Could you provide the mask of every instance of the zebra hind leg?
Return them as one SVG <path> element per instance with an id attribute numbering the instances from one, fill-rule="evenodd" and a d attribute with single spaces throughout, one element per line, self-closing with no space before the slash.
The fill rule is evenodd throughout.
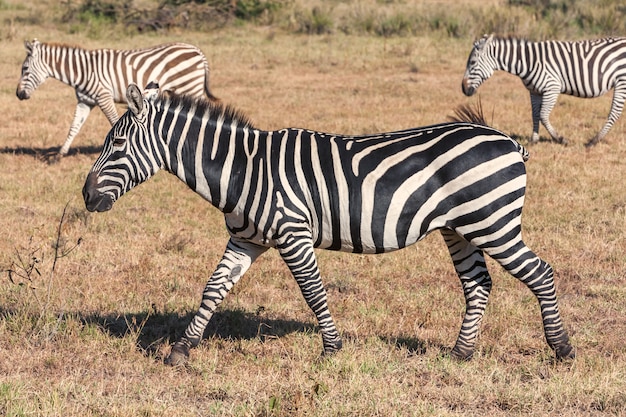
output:
<path id="1" fill-rule="evenodd" d="M 626 100 L 626 82 L 622 81 L 615 84 L 611 107 L 609 115 L 605 124 L 599 133 L 597 134 L 584 145 L 588 148 L 594 146 L 600 142 L 608 133 L 614 124 L 619 118 L 623 110 L 624 103 Z"/>
<path id="2" fill-rule="evenodd" d="M 500 263 L 508 272 L 526 285 L 533 293 L 537 299 L 540 307 L 545 337 L 548 344 L 554 351 L 557 359 L 571 359 L 575 357 L 575 352 L 569 341 L 569 337 L 563 325 L 559 311 L 553 275 L 553 270 L 551 266 L 536 255 L 520 240 L 505 251 L 498 253 L 490 253 L 490 256 Z"/>
<path id="3" fill-rule="evenodd" d="M 441 233 L 450 253 L 454 266 L 462 284 L 466 305 L 466 309 L 462 325 L 455 345 L 451 352 L 452 357 L 462 360 L 469 360 L 473 355 L 481 321 L 483 317 L 492 285 L 491 278 L 486 267 L 485 259 L 482 251 L 471 244 L 454 232 L 447 229 L 442 229 Z"/>

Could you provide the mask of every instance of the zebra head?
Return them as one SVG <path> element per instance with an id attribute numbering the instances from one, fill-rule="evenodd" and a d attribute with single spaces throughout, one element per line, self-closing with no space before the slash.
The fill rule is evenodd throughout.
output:
<path id="1" fill-rule="evenodd" d="M 472 96 L 481 84 L 492 75 L 497 68 L 497 64 L 494 58 L 490 46 L 493 40 L 493 34 L 491 35 L 486 35 L 474 42 L 473 48 L 469 56 L 466 66 L 466 70 L 462 82 L 462 87 L 463 93 L 467 96 Z"/>
<path id="2" fill-rule="evenodd" d="M 44 82 L 49 75 L 49 72 L 41 58 L 40 43 L 36 38 L 32 42 L 26 41 L 24 43 L 27 53 L 27 55 L 22 65 L 21 75 L 16 92 L 17 97 L 21 100 L 29 99 L 33 91 Z"/>
<path id="3" fill-rule="evenodd" d="M 149 83 L 144 94 L 134 83 L 128 86 L 126 96 L 129 108 L 126 112 L 113 126 L 106 137 L 101 154 L 95 162 L 86 179 L 83 189 L 83 195 L 86 207 L 90 211 L 96 211 L 100 212 L 110 210 L 114 202 L 125 193 L 148 179 L 163 167 L 163 159 L 156 146 L 151 146 L 153 138 L 148 127 L 151 111 L 154 107 L 154 102 L 159 92 L 157 83 Z"/>

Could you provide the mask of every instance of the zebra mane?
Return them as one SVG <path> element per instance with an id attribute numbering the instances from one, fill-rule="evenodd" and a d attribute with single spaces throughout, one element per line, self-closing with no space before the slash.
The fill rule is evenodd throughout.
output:
<path id="1" fill-rule="evenodd" d="M 527 37 L 523 36 L 519 36 L 514 34 L 494 34 L 493 37 L 494 40 L 507 42 L 519 44 L 531 43 L 535 43 L 542 42 L 542 39 L 532 38 Z"/>
<path id="2" fill-rule="evenodd" d="M 40 45 L 49 47 L 54 48 L 76 49 L 86 50 L 85 48 L 79 45 L 59 42 L 44 42 L 40 41 Z"/>
<path id="3" fill-rule="evenodd" d="M 211 119 L 222 118 L 225 123 L 229 123 L 236 122 L 238 126 L 255 129 L 248 116 L 238 109 L 231 105 L 226 104 L 219 100 L 211 101 L 207 99 L 194 97 L 186 95 L 181 95 L 167 91 L 161 91 L 157 99 L 167 103 L 171 106 L 178 107 L 185 109 L 196 108 L 198 113 L 202 113 L 209 114 Z"/>

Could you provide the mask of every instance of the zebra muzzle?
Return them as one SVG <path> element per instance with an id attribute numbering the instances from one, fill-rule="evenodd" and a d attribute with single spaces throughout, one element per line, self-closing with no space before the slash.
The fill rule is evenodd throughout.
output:
<path id="1" fill-rule="evenodd" d="M 92 212 L 96 211 L 101 212 L 107 211 L 111 209 L 114 201 L 113 197 L 109 194 L 103 193 L 97 189 L 98 182 L 97 181 L 97 173 L 89 173 L 82 191 L 86 207 L 88 211 Z"/>
<path id="2" fill-rule="evenodd" d="M 16 91 L 16 93 L 17 97 L 21 100 L 25 100 L 30 98 L 30 94 L 25 90 L 20 90 L 19 87 Z"/>
<path id="3" fill-rule="evenodd" d="M 468 80 L 464 78 L 462 82 L 462 89 L 463 93 L 467 96 L 471 96 L 475 93 L 476 89 L 476 88 L 473 87 L 468 85 Z"/>

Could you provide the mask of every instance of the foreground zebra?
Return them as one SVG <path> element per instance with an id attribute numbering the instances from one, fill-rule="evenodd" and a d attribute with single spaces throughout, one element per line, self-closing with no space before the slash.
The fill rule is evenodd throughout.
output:
<path id="1" fill-rule="evenodd" d="M 129 109 L 108 133 L 103 150 L 88 175 L 82 192 L 88 211 L 107 211 L 123 194 L 165 168 L 223 212 L 231 236 L 222 259 L 205 287 L 200 308 L 182 336 L 173 346 L 166 363 L 178 364 L 187 360 L 190 348 L 198 344 L 215 309 L 256 258 L 270 248 L 276 248 L 293 274 L 309 307 L 316 315 L 323 341 L 323 353 L 330 354 L 343 346 L 330 313 L 313 248 L 319 248 L 369 254 L 393 251 L 415 243 L 434 230 L 440 229 L 463 287 L 467 309 L 452 356 L 470 359 L 492 284 L 486 266 L 483 250 L 529 287 L 539 301 L 546 340 L 559 359 L 575 356 L 560 317 L 551 267 L 526 247 L 521 237 L 521 219 L 526 177 L 521 145 L 492 128 L 468 123 L 452 123 L 365 136 L 343 136 L 298 129 L 260 131 L 230 107 L 172 95 L 158 95 L 158 86 L 150 85 L 144 98 L 136 85 L 130 85 L 127 94 Z"/>
<path id="2" fill-rule="evenodd" d="M 603 139 L 621 115 L 626 97 L 626 38 L 611 38 L 571 42 L 555 41 L 533 42 L 521 39 L 507 38 L 498 38 L 491 35 L 486 35 L 475 42 L 468 59 L 462 83 L 462 89 L 465 95 L 472 96 L 480 85 L 497 70 L 503 70 L 520 77 L 530 94 L 533 124 L 532 143 L 539 140 L 539 120 L 556 142 L 568 143 L 550 123 L 549 117 L 560 93 L 585 98 L 589 98 L 601 96 L 613 88 L 614 94 L 608 119 L 600 132 L 587 142 L 586 146 L 593 146 Z"/>
<path id="3" fill-rule="evenodd" d="M 119 118 L 115 103 L 124 103 L 126 87 L 131 83 L 146 85 L 150 80 L 159 79 L 164 90 L 200 97 L 204 95 L 211 100 L 215 99 L 209 89 L 209 68 L 206 58 L 197 47 L 182 43 L 175 43 L 134 50 L 114 50 L 108 49 L 88 50 L 77 47 L 59 44 L 42 43 L 35 39 L 33 42 L 25 42 L 27 54 L 22 66 L 22 70 L 16 93 L 20 100 L 29 99 L 37 87 L 50 77 L 54 78 L 74 88 L 78 102 L 75 110 L 75 114 L 65 142 L 58 153 L 62 156 L 67 154 L 72 143 L 93 108 L 99 105 L 112 126 Z"/>

